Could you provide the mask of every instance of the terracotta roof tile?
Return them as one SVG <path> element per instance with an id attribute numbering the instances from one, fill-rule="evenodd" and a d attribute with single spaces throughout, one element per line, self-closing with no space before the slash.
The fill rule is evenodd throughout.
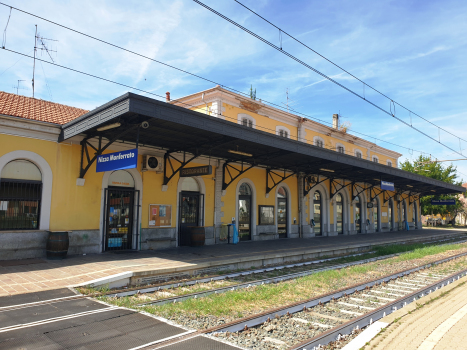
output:
<path id="1" fill-rule="evenodd" d="M 62 125 L 75 119 L 89 111 L 86 110 L 68 106 L 43 100 L 13 94 L 0 91 L 0 114 L 34 120 L 58 124 Z"/>

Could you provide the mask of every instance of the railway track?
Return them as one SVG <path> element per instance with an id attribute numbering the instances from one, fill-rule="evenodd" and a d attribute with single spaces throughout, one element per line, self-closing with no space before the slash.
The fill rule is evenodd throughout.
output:
<path id="1" fill-rule="evenodd" d="M 212 336 L 249 349 L 274 349 L 307 350 L 318 349 L 320 345 L 325 345 L 366 326 L 402 307 L 466 275 L 467 269 L 456 271 L 451 270 L 448 274 L 440 274 L 435 272 L 439 270 L 438 265 L 460 258 L 465 257 L 467 253 L 464 253 L 415 268 L 403 271 L 369 282 L 346 288 L 302 302 L 271 310 L 203 331 Z"/>
<path id="2" fill-rule="evenodd" d="M 199 285 L 200 286 L 213 282 L 226 281 L 232 281 L 229 285 L 217 288 L 210 288 L 206 286 L 206 290 L 180 295 L 166 297 L 139 303 L 137 306 L 154 305 L 162 305 L 172 303 L 182 302 L 189 299 L 205 297 L 214 294 L 218 294 L 265 284 L 277 283 L 302 277 L 329 270 L 338 269 L 369 263 L 394 257 L 403 253 L 396 253 L 352 262 L 337 264 L 332 262 L 344 257 L 330 258 L 273 267 L 235 273 L 226 274 L 218 276 L 204 278 L 183 282 L 174 282 L 153 287 L 124 291 L 105 293 L 106 296 L 118 298 L 135 295 L 148 294 L 160 292 L 167 294 L 167 291 Z M 259 276 L 263 277 L 269 273 L 275 272 L 280 274 L 278 276 L 262 278 L 242 282 L 242 279 L 248 279 L 252 276 Z M 362 253 L 345 256 L 344 258 L 360 256 L 371 252 Z M 282 274 L 279 273 L 288 269 L 301 271 Z M 467 240 L 463 240 L 442 244 L 465 243 Z"/>
<path id="3" fill-rule="evenodd" d="M 187 342 L 195 337 L 204 336 L 245 349 L 316 350 L 329 343 L 340 339 L 371 324 L 379 319 L 408 304 L 447 285 L 460 278 L 467 275 L 467 268 L 457 269 L 453 267 L 445 267 L 448 263 L 467 256 L 466 252 L 447 258 L 395 273 L 364 283 L 344 288 L 334 292 L 300 302 L 269 310 L 222 325 L 195 332 L 189 335 L 146 349 L 158 349 L 173 345 L 174 343 Z M 445 272 L 440 273 L 443 268 Z"/>

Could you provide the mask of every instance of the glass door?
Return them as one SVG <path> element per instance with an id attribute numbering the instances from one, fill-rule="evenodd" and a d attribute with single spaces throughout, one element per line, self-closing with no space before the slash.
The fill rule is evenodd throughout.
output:
<path id="1" fill-rule="evenodd" d="M 313 203 L 314 209 L 313 215 L 314 225 L 314 230 L 315 236 L 321 236 L 322 234 L 322 224 L 321 203 L 321 197 L 320 192 L 316 191 L 314 195 Z"/>
<path id="2" fill-rule="evenodd" d="M 242 241 L 251 240 L 251 195 L 239 195 L 239 219 L 238 226 L 239 240 Z"/>
<path id="3" fill-rule="evenodd" d="M 389 231 L 392 231 L 393 227 L 392 222 L 392 201 L 390 201 L 388 207 L 388 225 Z"/>
<path id="4" fill-rule="evenodd" d="M 288 220 L 287 205 L 287 199 L 288 195 L 286 189 L 283 187 L 279 187 L 277 194 L 277 220 L 278 232 L 279 238 L 287 238 L 287 224 Z"/>
<path id="5" fill-rule="evenodd" d="M 361 202 L 359 196 L 357 196 L 355 200 L 355 225 L 356 231 L 357 233 L 361 233 Z"/>
<path id="6" fill-rule="evenodd" d="M 190 245 L 191 241 L 191 231 L 190 227 L 195 226 L 199 226 L 199 220 L 200 196 L 199 192 L 180 192 L 179 225 L 179 246 L 185 246 Z"/>
<path id="7" fill-rule="evenodd" d="M 132 244 L 134 207 L 135 189 L 114 188 L 110 187 L 107 189 L 106 206 L 106 219 L 105 242 L 105 250 L 121 250 L 132 249 Z"/>
<path id="8" fill-rule="evenodd" d="M 337 194 L 336 199 L 336 229 L 338 234 L 343 234 L 343 205 L 342 201 L 343 201 L 341 194 Z"/>

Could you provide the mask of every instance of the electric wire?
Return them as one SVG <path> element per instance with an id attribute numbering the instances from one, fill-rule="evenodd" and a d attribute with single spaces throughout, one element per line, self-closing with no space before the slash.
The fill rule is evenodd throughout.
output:
<path id="1" fill-rule="evenodd" d="M 394 118 L 402 123 L 443 146 L 460 155 L 466 156 L 458 152 L 449 146 L 432 137 L 421 130 L 406 122 L 400 118 L 374 103 L 365 98 L 358 93 L 347 87 L 323 73 L 301 60 L 264 38 L 215 10 L 198 0 L 192 0 L 201 6 L 227 21 L 251 35 L 256 38 L 280 52 L 302 65 L 318 74 L 324 78 L 330 81 L 344 89 L 359 98 L 372 105 L 384 113 Z M 394 101 L 391 100 L 390 106 L 394 105 Z"/>
<path id="2" fill-rule="evenodd" d="M 160 64 L 198 78 L 220 86 L 248 97 L 248 94 L 206 78 L 190 72 L 143 55 L 90 35 L 84 33 L 74 29 L 25 11 L 14 7 L 10 7 L 12 8 L 16 10 L 69 30 L 97 41 L 133 54 Z M 421 154 L 428 154 L 428 153 L 404 146 L 388 141 L 377 138 L 351 129 L 353 133 L 385 143 L 413 152 L 414 151 Z M 139 89 L 103 78 L 94 76 L 96 78 L 124 86 L 144 93 L 151 94 L 161 98 L 165 98 L 163 96 Z M 332 125 L 332 123 L 308 115 L 300 112 L 292 108 L 288 108 L 293 112 L 307 118 L 316 120 L 325 124 Z M 261 101 L 271 105 L 272 105 L 283 110 L 282 106 L 263 100 Z M 72 70 L 84 74 L 93 76 L 87 73 L 74 70 L 64 66 L 56 65 L 63 68 Z M 22 55 L 24 54 L 10 50 L 6 50 Z M 0 2 L 1 5 L 10 6 Z M 45 62 L 50 64 L 50 62 L 44 61 Z M 333 149 L 329 147 L 324 148 Z M 274 130 L 268 130 L 274 132 Z M 349 155 L 353 155 L 350 152 Z M 20 61 L 18 60 L 15 64 Z"/>
<path id="3" fill-rule="evenodd" d="M 36 58 L 39 62 L 43 62 L 52 65 L 71 71 L 84 75 L 97 79 L 108 82 L 134 90 L 135 90 L 155 96 L 164 100 L 165 96 L 134 87 L 105 78 L 92 74 L 58 64 L 54 62 L 51 62 L 37 58 Z M 24 57 L 33 58 L 33 56 L 5 48 L 4 50 L 20 55 Z M 177 102 L 185 105 L 189 107 L 199 107 L 197 106 L 191 105 L 182 101 L 178 100 L 172 100 L 172 102 Z M 276 131 L 265 127 L 261 128 L 272 133 Z M 347 153 L 344 148 L 344 153 L 350 155 L 354 156 L 352 153 L 348 152 Z M 322 147 L 327 149 L 334 150 L 334 148 L 330 147 Z M 387 165 L 387 164 L 380 162 L 378 157 L 377 162 L 381 164 Z M 228 118 L 234 122 L 237 120 L 234 118 Z M 304 138 L 305 141 L 313 141 L 308 139 Z M 400 147 L 406 147 L 398 145 Z"/>
<path id="4" fill-rule="evenodd" d="M 12 7 L 10 7 L 10 10 L 8 19 L 3 33 L 2 44 L 2 48 L 5 48 L 6 44 L 6 33 L 7 29 L 11 16 L 12 11 Z"/>
<path id="5" fill-rule="evenodd" d="M 388 99 L 393 106 L 397 105 L 402 108 L 409 112 L 410 120 L 411 120 L 410 125 L 412 125 L 411 113 L 425 121 L 451 135 L 463 141 L 467 142 L 467 140 L 464 139 L 435 124 L 429 120 L 421 116 L 409 109 L 400 104 L 385 94 L 368 84 L 363 81 L 348 71 L 324 56 L 319 53 L 304 43 L 285 31 L 274 24 L 248 7 L 237 0 L 233 0 L 237 3 L 266 22 L 277 29 L 282 33 L 283 33 L 293 40 L 310 50 L 322 58 L 341 70 L 363 84 L 363 94 L 365 97 L 365 86 L 366 86 L 387 99 Z M 282 38 L 281 40 L 281 51 L 282 49 Z"/>
<path id="6" fill-rule="evenodd" d="M 4 3 L 0 2 L 1 5 L 10 7 L 18 11 L 50 23 L 84 36 L 97 41 L 113 47 L 146 59 L 184 73 L 222 87 L 245 96 L 249 98 L 248 94 L 231 87 L 219 83 L 212 80 L 190 72 L 174 66 L 152 58 L 139 53 L 101 39 L 53 21 L 15 7 L 12 7 Z M 403 146 L 362 133 L 350 128 L 351 132 L 367 138 L 372 138 L 379 141 L 411 151 L 415 151 L 421 154 L 429 154 L 426 152 L 420 151 L 407 147 Z M 300 116 L 323 123 L 324 124 L 332 126 L 332 123 L 306 114 L 298 111 L 289 106 L 289 110 Z M 285 111 L 283 106 L 264 100 L 261 101 L 265 103 Z M 138 90 L 145 93 L 147 92 L 140 90 Z"/>

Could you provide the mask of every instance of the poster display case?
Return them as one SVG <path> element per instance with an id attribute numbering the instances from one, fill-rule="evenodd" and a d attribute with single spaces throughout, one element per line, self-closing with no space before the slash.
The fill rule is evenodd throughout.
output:
<path id="1" fill-rule="evenodd" d="M 149 227 L 172 227 L 172 205 L 154 204 L 149 204 Z"/>

